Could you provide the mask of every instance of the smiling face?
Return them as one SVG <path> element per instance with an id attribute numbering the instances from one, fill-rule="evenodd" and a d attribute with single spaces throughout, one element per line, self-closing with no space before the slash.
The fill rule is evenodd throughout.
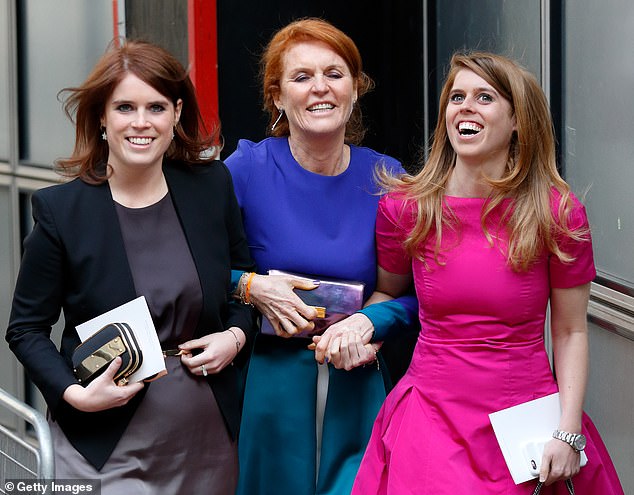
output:
<path id="1" fill-rule="evenodd" d="M 281 77 L 279 94 L 275 98 L 275 103 L 278 109 L 283 109 L 288 119 L 291 137 L 299 139 L 304 139 L 331 134 L 344 136 L 346 124 L 350 118 L 357 93 L 351 73 L 344 60 L 325 43 L 314 41 L 296 43 L 285 54 L 283 60 L 283 72 Z"/>
<path id="2" fill-rule="evenodd" d="M 462 69 L 457 74 L 454 80 L 445 112 L 448 137 L 451 144 L 458 157 L 459 162 L 476 162 L 482 164 L 491 163 L 505 167 L 512 135 L 516 128 L 516 122 L 512 112 L 511 104 L 490 84 L 471 70 Z"/>
<path id="3" fill-rule="evenodd" d="M 116 171 L 128 167 L 160 167 L 164 155 L 171 143 L 173 130 L 180 116 L 182 101 L 178 101 L 176 106 L 167 98 L 136 76 L 128 74 L 118 84 L 107 101 L 101 123 L 106 130 L 109 151 L 108 164 Z"/>

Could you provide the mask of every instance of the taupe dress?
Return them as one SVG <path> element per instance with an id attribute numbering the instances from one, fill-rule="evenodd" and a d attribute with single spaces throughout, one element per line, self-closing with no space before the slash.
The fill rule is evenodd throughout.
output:
<path id="1" fill-rule="evenodd" d="M 166 364 L 169 374 L 146 386 L 148 390 L 122 438 L 102 470 L 98 472 L 75 450 L 55 423 L 51 423 L 55 445 L 56 475 L 58 479 L 101 478 L 102 495 L 141 494 L 187 494 L 226 495 L 235 493 L 238 467 L 236 443 L 231 440 L 210 387 L 203 378 L 190 374 L 177 357 L 167 357 Z M 146 296 L 163 348 L 172 348 L 192 338 L 202 306 L 202 296 L 199 277 L 169 194 L 156 204 L 143 208 L 131 209 L 116 205 L 137 294 Z"/>

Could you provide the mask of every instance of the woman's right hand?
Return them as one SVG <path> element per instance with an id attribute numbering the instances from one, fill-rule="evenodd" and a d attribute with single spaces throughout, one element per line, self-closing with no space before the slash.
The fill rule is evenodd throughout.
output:
<path id="1" fill-rule="evenodd" d="M 372 321 L 365 315 L 361 313 L 356 313 L 332 325 L 321 335 L 312 337 L 313 343 L 307 347 L 315 352 L 315 360 L 321 364 L 328 361 L 338 369 L 344 369 L 348 371 L 356 367 L 376 361 L 376 354 L 383 343 L 370 343 L 374 329 Z"/>
<path id="2" fill-rule="evenodd" d="M 124 386 L 118 386 L 114 381 L 114 377 L 121 364 L 121 358 L 117 357 L 102 374 L 85 387 L 78 384 L 70 385 L 64 392 L 63 399 L 72 406 L 77 409 L 84 412 L 96 412 L 125 405 L 144 387 L 143 382 L 129 383 Z"/>
<path id="3" fill-rule="evenodd" d="M 557 481 L 569 479 L 578 474 L 580 467 L 580 454 L 574 450 L 571 446 L 560 440 L 556 439 L 552 439 L 545 445 L 539 477 L 539 480 L 547 486 Z"/>
<path id="4" fill-rule="evenodd" d="M 318 283 L 303 280 L 295 277 L 283 275 L 262 275 L 256 274 L 251 281 L 249 292 L 249 299 L 262 314 L 269 320 L 277 335 L 281 337 L 289 337 L 304 332 L 311 332 L 314 328 L 313 319 L 317 317 L 317 311 L 312 307 L 305 304 L 292 289 L 296 288 L 306 290 L 311 290 L 318 287 Z"/>

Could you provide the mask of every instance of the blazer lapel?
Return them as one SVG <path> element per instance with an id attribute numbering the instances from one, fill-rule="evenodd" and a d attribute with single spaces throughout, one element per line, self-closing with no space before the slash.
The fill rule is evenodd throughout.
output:
<path id="1" fill-rule="evenodd" d="M 215 269 L 217 261 L 213 259 L 214 254 L 210 247 L 209 219 L 208 215 L 209 211 L 205 206 L 213 204 L 209 197 L 215 193 L 204 188 L 196 187 L 196 178 L 190 173 L 178 169 L 173 166 L 164 166 L 164 171 L 172 199 L 190 249 L 200 280 L 203 298 L 203 308 L 198 326 L 196 330 L 196 336 L 203 327 L 207 332 L 211 323 L 206 319 L 205 315 L 215 314 L 211 305 L 214 297 L 206 292 L 210 286 L 208 282 L 219 276 Z"/>
<path id="2" fill-rule="evenodd" d="M 98 244 L 99 255 L 104 265 L 104 273 L 108 274 L 107 280 L 116 281 L 117 287 L 108 293 L 100 293 L 98 297 L 103 297 L 108 306 L 116 307 L 137 297 L 123 238 L 119 220 L 109 187 L 107 183 L 98 188 L 97 194 L 93 191 L 87 195 L 86 201 L 92 199 L 90 213 L 93 235 L 93 242 Z"/>

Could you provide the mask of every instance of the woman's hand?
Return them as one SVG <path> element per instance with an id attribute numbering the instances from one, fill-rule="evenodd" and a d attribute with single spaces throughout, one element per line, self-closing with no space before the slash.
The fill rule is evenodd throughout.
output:
<path id="1" fill-rule="evenodd" d="M 373 362 L 377 359 L 376 354 L 382 343 L 370 343 L 374 328 L 369 318 L 361 313 L 356 313 L 330 326 L 321 336 L 313 336 L 313 342 L 308 349 L 315 349 L 315 358 L 321 365 L 325 361 L 330 363 L 338 369 L 344 369 L 348 371 L 356 367 Z"/>
<path id="2" fill-rule="evenodd" d="M 142 382 L 130 383 L 124 386 L 118 386 L 114 381 L 114 377 L 116 373 L 121 365 L 121 358 L 117 356 L 102 375 L 96 378 L 85 387 L 78 384 L 70 385 L 64 392 L 63 399 L 72 406 L 77 409 L 84 412 L 95 412 L 122 406 L 128 403 L 144 386 Z"/>
<path id="3" fill-rule="evenodd" d="M 539 479 L 545 483 L 545 485 L 549 485 L 559 480 L 564 480 L 572 477 L 578 473 L 580 469 L 580 453 L 576 452 L 571 446 L 560 440 L 556 439 L 552 439 L 545 445 L 540 472 Z"/>
<path id="4" fill-rule="evenodd" d="M 278 336 L 287 338 L 303 332 L 311 332 L 314 328 L 313 320 L 317 315 L 317 311 L 312 307 L 305 304 L 292 289 L 296 288 L 306 290 L 311 290 L 317 288 L 319 283 L 309 282 L 292 276 L 280 275 L 256 275 L 252 279 L 249 291 L 249 299 L 262 314 L 268 319 Z"/>
<path id="5" fill-rule="evenodd" d="M 181 361 L 189 370 L 192 374 L 205 376 L 208 374 L 218 373 L 233 361 L 246 341 L 246 336 L 242 330 L 236 327 L 231 327 L 231 329 L 206 335 L 198 339 L 191 340 L 179 346 L 179 348 L 187 353 L 181 356 Z M 193 356 L 193 351 L 197 349 L 202 351 Z"/>

